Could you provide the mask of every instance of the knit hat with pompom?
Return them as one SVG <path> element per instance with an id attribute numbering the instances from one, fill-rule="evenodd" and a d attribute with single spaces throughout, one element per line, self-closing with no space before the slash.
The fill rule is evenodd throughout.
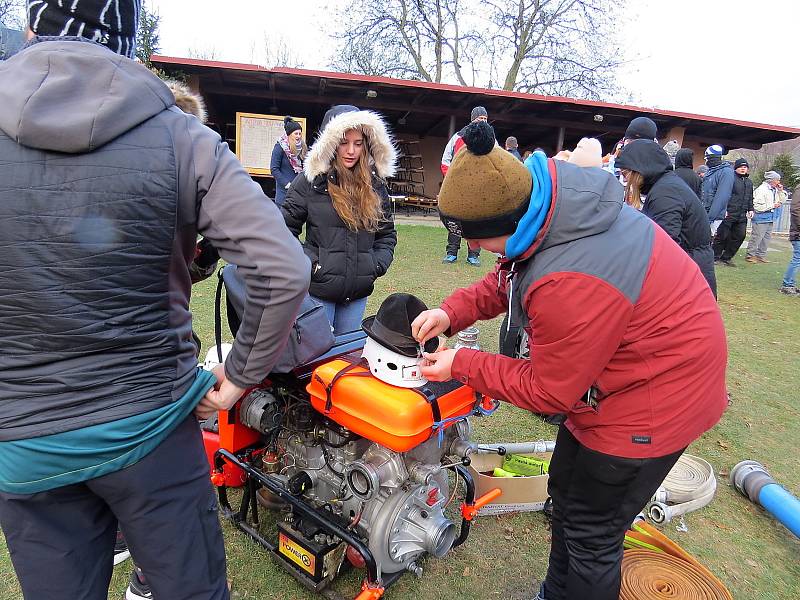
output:
<path id="1" fill-rule="evenodd" d="M 465 146 L 457 152 L 446 175 L 439 194 L 439 208 L 442 221 L 451 232 L 459 234 L 468 239 L 485 239 L 514 233 L 520 220 L 528 208 L 532 186 L 532 177 L 527 167 L 511 154 L 496 144 L 494 129 L 487 123 L 479 121 L 467 125 L 462 136 Z"/>

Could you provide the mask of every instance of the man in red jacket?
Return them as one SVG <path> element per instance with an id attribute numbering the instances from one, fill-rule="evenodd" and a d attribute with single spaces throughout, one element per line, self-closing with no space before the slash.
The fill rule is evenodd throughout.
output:
<path id="1" fill-rule="evenodd" d="M 441 333 L 450 335 L 480 319 L 491 319 L 508 310 L 509 322 L 524 326 L 530 337 L 530 361 L 468 349 L 447 349 L 427 355 L 423 375 L 436 382 L 455 378 L 483 393 L 539 414 L 564 414 L 550 468 L 549 490 L 554 507 L 549 568 L 537 598 L 549 600 L 579 599 L 614 600 L 618 599 L 624 532 L 688 445 L 718 421 L 726 405 L 725 372 L 727 351 L 724 328 L 717 304 L 696 264 L 658 226 L 623 202 L 623 189 L 608 172 L 548 159 L 538 151 L 526 166 L 495 145 L 491 127 L 481 123 L 469 126 L 463 136 L 467 147 L 456 155 L 439 196 L 440 209 L 450 228 L 458 229 L 470 243 L 503 256 L 494 271 L 468 288 L 457 290 L 437 308 L 422 313 L 413 324 L 414 336 L 421 342 Z"/>

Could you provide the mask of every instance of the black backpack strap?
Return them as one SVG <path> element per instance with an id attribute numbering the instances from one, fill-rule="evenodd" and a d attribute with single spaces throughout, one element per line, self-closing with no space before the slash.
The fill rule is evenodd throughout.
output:
<path id="1" fill-rule="evenodd" d="M 431 408 L 434 423 L 438 423 L 442 421 L 440 408 L 438 402 L 438 398 L 428 387 L 424 387 L 420 388 L 411 388 L 424 397 Z"/>
<path id="2" fill-rule="evenodd" d="M 221 299 L 223 284 L 222 269 L 219 269 L 217 274 L 218 280 L 215 295 L 214 322 L 214 328 L 215 342 L 217 350 L 218 362 L 223 363 L 222 351 L 221 316 Z"/>
<path id="3" fill-rule="evenodd" d="M 359 366 L 364 366 L 367 362 L 362 359 L 357 361 L 349 361 L 350 363 L 339 371 L 334 376 L 326 387 L 326 402 L 324 411 L 327 415 L 332 407 L 332 394 L 333 388 L 337 381 L 346 375 L 361 376 L 370 376 L 371 374 L 368 367 L 366 371 L 358 372 L 352 372 L 353 369 Z M 322 381 L 317 375 L 318 381 Z"/>

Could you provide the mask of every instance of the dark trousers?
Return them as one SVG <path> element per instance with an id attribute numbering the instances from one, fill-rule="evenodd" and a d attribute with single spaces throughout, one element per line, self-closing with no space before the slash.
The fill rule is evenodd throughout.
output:
<path id="1" fill-rule="evenodd" d="M 618 600 L 624 535 L 634 518 L 645 505 L 678 459 L 682 451 L 661 458 L 639 459 L 621 458 L 594 451 L 582 446 L 562 424 L 549 470 L 548 491 L 553 500 L 552 539 L 548 570 L 541 595 L 546 600 Z"/>
<path id="2" fill-rule="evenodd" d="M 196 418 L 189 416 L 162 444 L 139 462 L 123 470 L 82 483 L 30 495 L 0 494 L 0 521 L 25 600 L 68 598 L 72 600 L 106 600 L 113 566 L 113 552 L 118 522 L 136 563 L 143 570 L 155 599 L 184 600 L 228 600 L 224 547 L 214 492 L 210 483 L 209 468 Z"/>
<path id="3" fill-rule="evenodd" d="M 742 244 L 746 236 L 747 221 L 746 217 L 742 219 L 737 218 L 733 219 L 725 218 L 718 228 L 715 236 L 713 242 L 714 255 L 715 259 L 727 261 L 732 259 L 738 251 Z"/>
<path id="4" fill-rule="evenodd" d="M 449 255 L 457 256 L 460 248 L 462 238 L 460 235 L 448 232 L 448 236 L 446 250 L 446 254 Z M 480 253 L 480 249 L 474 250 L 468 250 L 468 256 L 473 257 L 477 257 Z"/>

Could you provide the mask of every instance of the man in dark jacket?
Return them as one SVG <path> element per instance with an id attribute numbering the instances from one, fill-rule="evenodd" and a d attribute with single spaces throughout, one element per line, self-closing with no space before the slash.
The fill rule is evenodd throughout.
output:
<path id="1" fill-rule="evenodd" d="M 721 145 L 712 145 L 705 150 L 705 159 L 708 170 L 704 177 L 701 192 L 701 201 L 708 215 L 708 220 L 711 230 L 711 235 L 715 234 L 724 217 L 731 194 L 735 177 L 731 164 L 723 160 L 724 150 Z"/>
<path id="2" fill-rule="evenodd" d="M 745 239 L 748 219 L 753 218 L 753 184 L 749 177 L 749 165 L 745 158 L 738 158 L 734 164 L 735 177 L 730 199 L 728 203 L 726 214 L 715 235 L 713 245 L 715 259 L 727 266 L 736 266 L 732 259 L 736 254 Z"/>
<path id="3" fill-rule="evenodd" d="M 696 196 L 672 169 L 671 163 L 667 154 L 656 142 L 649 140 L 636 140 L 625 146 L 616 162 L 617 166 L 623 171 L 633 171 L 641 174 L 643 181 L 640 193 L 646 197 L 641 211 L 662 228 L 697 264 L 716 298 L 717 293 L 710 234 L 705 212 Z"/>
<path id="4" fill-rule="evenodd" d="M 154 74 L 132 60 L 140 1 L 119 0 L 110 11 L 107 0 L 71 2 L 27 2 L 32 41 L 0 66 L 0 223 L 0 325 L 5 339 L 0 382 L 0 521 L 25 598 L 107 598 L 118 522 L 157 599 L 227 600 L 228 596 L 224 550 L 215 499 L 197 420 L 234 404 L 246 388 L 261 382 L 279 357 L 309 280 L 309 263 L 280 216 L 216 133 L 174 106 L 174 95 Z M 213 243 L 224 259 L 244 266 L 249 308 L 228 359 L 213 373 L 199 370 L 191 333 L 190 268 L 198 232 Z"/>
<path id="5" fill-rule="evenodd" d="M 798 268 L 800 268 L 800 184 L 794 190 L 790 203 L 790 225 L 789 240 L 793 248 L 793 254 L 783 278 L 782 285 L 780 289 L 782 293 L 794 296 L 800 295 L 795 282 L 795 275 Z"/>
<path id="6" fill-rule="evenodd" d="M 695 172 L 693 164 L 694 160 L 694 152 L 689 148 L 682 148 L 677 151 L 675 158 L 675 173 L 689 186 L 700 200 L 701 194 L 701 190 L 702 180 L 699 175 Z"/>

